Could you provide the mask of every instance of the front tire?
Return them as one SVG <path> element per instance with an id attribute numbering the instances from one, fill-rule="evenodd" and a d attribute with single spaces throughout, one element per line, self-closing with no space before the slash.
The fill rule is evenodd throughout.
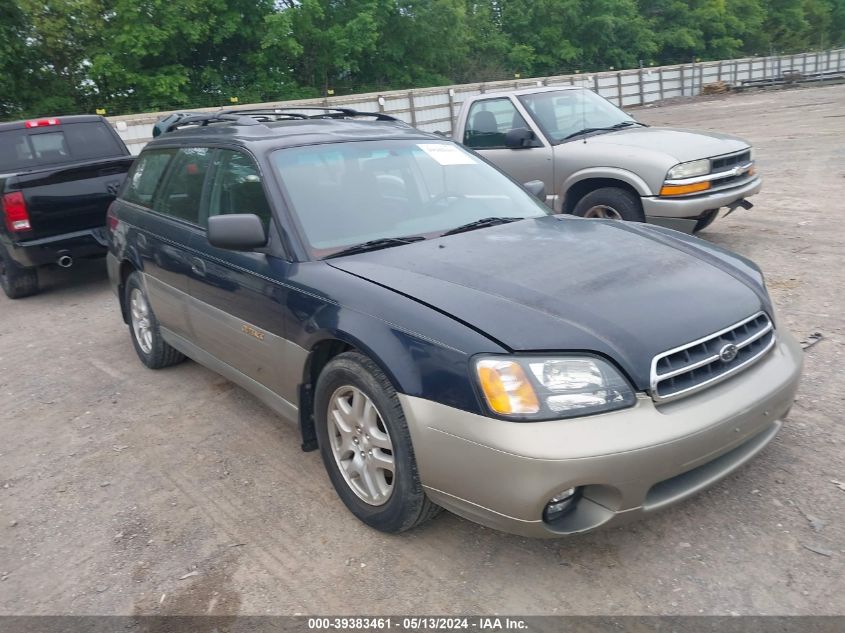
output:
<path id="1" fill-rule="evenodd" d="M 408 427 L 397 394 L 387 377 L 371 359 L 357 352 L 346 352 L 335 357 L 324 369 L 318 379 L 315 394 L 315 423 L 322 458 L 330 479 L 342 501 L 353 514 L 364 523 L 383 532 L 398 533 L 419 525 L 435 515 L 440 509 L 426 497 L 420 482 Z"/>
<path id="2" fill-rule="evenodd" d="M 124 291 L 124 299 L 128 317 L 130 334 L 136 352 L 141 361 L 150 369 L 159 369 L 177 364 L 184 360 L 185 356 L 167 343 L 161 336 L 159 325 L 150 305 L 139 272 L 132 272 L 127 279 Z"/>
<path id="3" fill-rule="evenodd" d="M 0 245 L 0 285 L 8 298 L 13 299 L 17 299 L 36 294 L 39 290 L 37 269 L 32 267 L 22 267 L 12 260 L 2 245 Z"/>
<path id="4" fill-rule="evenodd" d="M 622 220 L 634 222 L 644 222 L 645 218 L 641 203 L 638 196 L 628 190 L 616 187 L 606 187 L 592 191 L 579 200 L 573 211 L 574 215 L 589 218 Z"/>

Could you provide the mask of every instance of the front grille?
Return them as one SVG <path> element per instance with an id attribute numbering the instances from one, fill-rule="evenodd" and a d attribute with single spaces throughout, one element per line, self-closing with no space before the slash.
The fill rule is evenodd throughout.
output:
<path id="1" fill-rule="evenodd" d="M 711 172 L 715 173 L 723 171 L 728 171 L 738 165 L 744 165 L 751 162 L 751 153 L 749 149 L 740 153 L 711 159 Z"/>
<path id="2" fill-rule="evenodd" d="M 651 393 L 654 401 L 666 401 L 691 394 L 721 381 L 751 365 L 764 355 L 773 346 L 775 339 L 774 327 L 768 316 L 761 312 L 737 324 L 699 340 L 660 354 L 653 359 L 651 367 Z"/>

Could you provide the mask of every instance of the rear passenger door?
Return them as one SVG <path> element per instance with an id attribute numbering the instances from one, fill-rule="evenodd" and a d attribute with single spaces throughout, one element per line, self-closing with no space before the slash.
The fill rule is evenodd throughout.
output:
<path id="1" fill-rule="evenodd" d="M 169 156 L 169 167 L 157 188 L 150 204 L 151 213 L 138 214 L 134 220 L 140 232 L 136 241 L 144 266 L 144 276 L 147 292 L 153 311 L 163 327 L 185 338 L 193 338 L 188 307 L 189 280 L 194 271 L 194 260 L 189 247 L 202 231 L 200 224 L 200 210 L 213 149 L 201 147 L 150 151 L 141 158 L 150 161 L 150 169 L 157 167 L 154 155 Z M 144 165 L 138 165 L 142 170 L 139 183 L 143 178 Z M 130 182 L 127 188 L 127 194 L 134 184 Z M 137 176 L 137 168 L 132 178 Z"/>
<path id="2" fill-rule="evenodd" d="M 253 158 L 243 151 L 231 149 L 220 149 L 216 152 L 200 223 L 205 227 L 209 216 L 228 214 L 255 214 L 262 219 L 271 241 L 271 246 L 256 252 L 241 252 L 219 249 L 209 244 L 205 232 L 201 232 L 193 243 L 195 252 L 194 271 L 191 282 L 191 316 L 198 343 L 202 349 L 241 374 L 271 390 L 289 403 L 296 402 L 296 388 L 301 380 L 302 360 L 297 348 L 286 340 L 283 326 L 287 291 L 285 286 L 273 281 L 287 277 L 290 262 L 273 254 L 281 246 L 260 170 Z"/>

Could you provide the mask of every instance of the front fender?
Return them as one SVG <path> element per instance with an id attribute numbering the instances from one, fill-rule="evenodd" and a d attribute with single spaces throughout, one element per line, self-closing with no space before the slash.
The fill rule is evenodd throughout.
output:
<path id="1" fill-rule="evenodd" d="M 625 169 L 610 167 L 591 167 L 577 171 L 564 180 L 560 189 L 562 200 L 570 188 L 579 182 L 590 179 L 612 179 L 621 181 L 629 185 L 636 190 L 640 196 L 649 196 L 654 195 L 645 181 L 635 173 Z"/>

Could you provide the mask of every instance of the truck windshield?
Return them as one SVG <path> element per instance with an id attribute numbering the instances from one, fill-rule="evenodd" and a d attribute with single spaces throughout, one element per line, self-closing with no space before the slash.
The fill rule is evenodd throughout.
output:
<path id="1" fill-rule="evenodd" d="M 294 216 L 315 257 L 327 257 L 350 246 L 387 238 L 432 237 L 472 222 L 494 218 L 521 219 L 548 215 L 549 209 L 496 169 L 454 143 L 423 140 L 392 140 L 340 143 L 277 150 L 271 158 L 292 204 Z"/>
<path id="2" fill-rule="evenodd" d="M 43 128 L 19 129 L 0 131 L 0 146 L 3 150 L 0 154 L 0 172 L 21 171 L 39 167 L 99 158 L 106 158 L 123 156 L 127 153 L 104 123 L 96 121 L 55 125 Z"/>
<path id="3" fill-rule="evenodd" d="M 571 89 L 522 95 L 518 97 L 524 106 L 529 111 L 548 139 L 554 143 L 559 143 L 584 130 L 597 130 L 621 128 L 624 124 L 637 125 L 636 121 L 620 109 L 592 91 L 584 89 Z"/>

